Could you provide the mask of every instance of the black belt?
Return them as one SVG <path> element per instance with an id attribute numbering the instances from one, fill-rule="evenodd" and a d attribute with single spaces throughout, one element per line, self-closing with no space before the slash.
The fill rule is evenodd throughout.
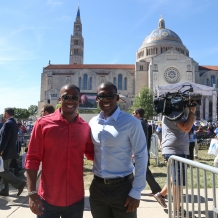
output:
<path id="1" fill-rule="evenodd" d="M 133 178 L 133 173 L 131 173 L 131 174 L 121 178 L 122 177 L 118 178 L 110 179 L 106 179 L 99 177 L 95 175 L 94 174 L 94 179 L 98 181 L 99 182 L 106 184 L 118 184 L 123 182 L 127 180 L 129 180 Z"/>

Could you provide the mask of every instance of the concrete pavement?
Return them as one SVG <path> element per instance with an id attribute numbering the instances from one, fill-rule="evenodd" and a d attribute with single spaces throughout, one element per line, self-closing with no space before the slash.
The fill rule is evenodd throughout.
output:
<path id="1" fill-rule="evenodd" d="M 11 188 L 10 192 L 10 196 L 6 197 L 1 196 L 0 199 L 0 218 L 36 218 L 36 216 L 31 212 L 29 208 L 28 203 L 27 189 L 24 189 L 23 193 L 18 197 L 16 196 L 17 192 L 17 190 Z M 150 197 L 146 195 L 151 192 L 148 190 L 144 190 L 141 195 L 141 199 L 140 206 L 137 213 L 137 218 L 168 218 L 168 210 L 161 207 L 156 201 L 153 197 Z M 88 199 L 89 195 L 89 191 L 85 189 L 85 203 L 84 218 L 92 218 L 90 210 L 90 207 Z M 212 213 L 211 212 L 213 200 L 212 195 L 212 189 L 208 189 L 208 199 L 209 217 L 213 217 Z M 205 217 L 204 210 L 205 203 L 205 199 L 201 196 L 201 217 Z M 199 205 L 195 204 L 195 217 L 199 217 L 198 214 L 198 206 Z M 191 210 L 191 197 L 189 200 L 189 207 Z M 195 197 L 194 201 L 196 202 L 196 194 Z"/>
<path id="2" fill-rule="evenodd" d="M 0 199 L 0 218 L 36 218 L 36 216 L 31 212 L 29 208 L 28 203 L 27 189 L 25 189 L 21 195 L 22 196 L 16 197 L 17 191 L 18 190 L 12 189 L 10 191 L 10 196 L 6 197 L 1 196 Z M 141 197 L 140 208 L 139 206 L 138 213 L 138 218 L 145 218 L 143 217 L 155 218 L 159 217 L 160 218 L 167 218 L 168 216 L 166 212 L 163 209 L 156 201 L 153 197 L 149 197 L 145 194 L 150 193 L 150 191 L 143 191 Z M 90 211 L 90 207 L 88 199 L 89 195 L 89 191 L 85 189 L 85 203 L 84 218 L 92 218 L 91 212 Z"/>

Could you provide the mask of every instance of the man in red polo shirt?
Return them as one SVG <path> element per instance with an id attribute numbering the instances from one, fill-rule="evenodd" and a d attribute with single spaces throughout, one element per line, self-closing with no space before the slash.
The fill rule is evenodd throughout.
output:
<path id="1" fill-rule="evenodd" d="M 90 128 L 88 124 L 76 114 L 80 101 L 80 91 L 78 87 L 72 84 L 67 84 L 61 88 L 59 100 L 62 106 L 52 114 L 42 117 L 36 121 L 31 137 L 25 166 L 27 170 L 27 177 L 29 196 L 29 205 L 33 213 L 37 214 L 39 218 L 72 218 L 82 218 L 84 206 L 84 194 L 83 171 L 83 162 L 84 152 L 88 159 L 93 160 L 94 152 L 93 146 L 90 135 Z M 39 189 L 37 194 L 36 185 L 37 171 L 42 160 L 42 174 Z"/>

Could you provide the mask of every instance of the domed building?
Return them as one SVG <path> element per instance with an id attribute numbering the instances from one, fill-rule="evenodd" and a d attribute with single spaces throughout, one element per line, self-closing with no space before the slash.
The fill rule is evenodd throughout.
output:
<path id="1" fill-rule="evenodd" d="M 182 84 L 192 84 L 194 91 L 208 90 L 203 93 L 202 106 L 197 108 L 197 118 L 203 118 L 207 120 L 211 119 L 216 120 L 216 88 L 218 85 L 218 66 L 199 66 L 194 59 L 189 57 L 189 51 L 183 43 L 179 36 L 173 31 L 165 27 L 165 22 L 163 18 L 159 19 L 157 28 L 147 35 L 136 53 L 136 64 L 83 64 L 84 44 L 84 39 L 82 36 L 82 25 L 80 17 L 80 8 L 78 8 L 76 19 L 74 23 L 74 30 L 70 40 L 70 51 L 69 64 L 50 64 L 43 68 L 41 80 L 41 91 L 39 105 L 39 111 L 45 103 L 57 104 L 59 95 L 60 88 L 65 84 L 69 83 L 73 83 L 81 89 L 81 93 L 87 96 L 87 98 L 96 108 L 95 97 L 97 88 L 99 84 L 105 81 L 109 81 L 115 84 L 123 101 L 120 105 L 121 109 L 128 110 L 133 103 L 135 97 L 140 91 L 143 86 L 149 87 L 157 94 L 162 93 L 168 89 L 175 90 Z M 213 112 L 209 111 L 209 102 L 213 99 Z M 92 108 L 85 108 L 88 110 Z"/>
<path id="2" fill-rule="evenodd" d="M 175 83 L 188 81 L 193 82 L 195 81 L 195 72 L 198 67 L 197 63 L 193 59 L 189 57 L 189 52 L 178 35 L 170 29 L 165 28 L 165 22 L 163 18 L 161 18 L 158 23 L 158 28 L 152 31 L 144 40 L 141 46 L 138 50 L 136 56 L 136 83 L 138 84 L 135 91 L 138 93 L 143 85 L 144 85 L 144 81 L 147 81 L 147 86 L 157 92 L 157 88 L 160 84 L 165 85 Z"/>

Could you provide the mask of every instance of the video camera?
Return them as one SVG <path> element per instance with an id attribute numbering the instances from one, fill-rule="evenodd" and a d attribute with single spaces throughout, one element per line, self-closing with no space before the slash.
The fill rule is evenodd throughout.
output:
<path id="1" fill-rule="evenodd" d="M 201 105 L 202 94 L 200 93 L 194 93 L 193 91 L 193 87 L 190 85 L 184 85 L 177 91 L 179 92 L 172 93 L 168 92 L 158 97 L 155 97 L 154 102 L 154 108 L 157 114 L 160 114 L 165 115 L 166 118 L 173 121 L 180 119 L 184 114 L 184 109 L 187 107 L 194 107 L 198 105 Z M 187 86 L 191 87 L 183 92 L 179 91 L 186 86 Z"/>

